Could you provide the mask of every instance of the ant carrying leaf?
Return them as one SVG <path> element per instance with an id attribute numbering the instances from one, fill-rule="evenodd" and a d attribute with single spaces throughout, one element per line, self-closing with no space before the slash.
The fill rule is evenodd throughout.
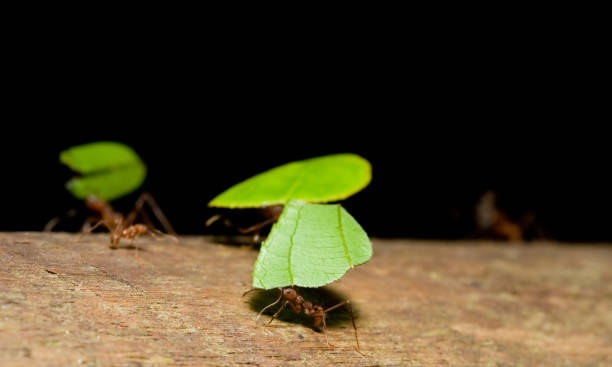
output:
<path id="1" fill-rule="evenodd" d="M 146 234 L 165 234 L 155 229 L 143 209 L 145 202 L 149 205 L 157 218 L 168 233 L 172 235 L 176 234 L 169 222 L 150 194 L 144 192 L 137 201 L 134 210 L 126 217 L 115 211 L 108 202 L 125 195 L 137 189 L 145 179 L 146 173 L 146 166 L 131 147 L 115 142 L 97 142 L 75 146 L 60 153 L 60 161 L 82 176 L 72 178 L 66 185 L 67 189 L 76 197 L 85 201 L 86 206 L 99 216 L 99 221 L 91 228 L 86 231 L 89 232 L 99 226 L 105 226 L 110 231 L 110 247 L 115 249 L 122 237 L 133 241 L 138 236 Z M 139 214 L 148 225 L 134 223 Z"/>
<path id="2" fill-rule="evenodd" d="M 354 218 L 339 205 L 308 204 L 294 201 L 289 201 L 278 221 L 273 227 L 268 237 L 262 246 L 254 268 L 252 285 L 254 289 L 280 289 L 281 293 L 277 301 L 263 309 L 260 314 L 268 308 L 284 300 L 279 311 L 272 317 L 272 321 L 285 306 L 289 305 L 296 313 L 303 312 L 314 317 L 315 326 L 323 327 L 327 339 L 325 316 L 327 312 L 342 306 L 347 307 L 352 314 L 348 300 L 326 309 L 306 301 L 291 287 L 295 286 L 308 287 L 321 287 L 340 279 L 349 269 L 368 261 L 372 255 L 372 247 L 368 236 Z M 356 326 L 355 331 L 358 351 L 359 349 Z"/>
<path id="3" fill-rule="evenodd" d="M 238 227 L 238 231 L 242 234 L 255 234 L 255 242 L 259 242 L 259 235 L 261 230 L 276 222 L 282 211 L 282 206 L 291 200 L 296 200 L 312 203 L 322 203 L 344 199 L 356 193 L 368 185 L 371 180 L 371 166 L 367 160 L 355 154 L 335 154 L 285 164 L 261 173 L 233 186 L 219 195 L 209 202 L 208 206 L 223 208 L 260 208 L 264 220 L 254 225 L 244 228 Z M 220 219 L 227 227 L 235 225 L 225 216 L 219 214 L 210 218 L 207 222 L 207 227 Z"/>
<path id="4" fill-rule="evenodd" d="M 322 327 L 327 339 L 326 313 L 344 305 L 353 314 L 348 300 L 326 309 L 305 300 L 291 287 L 295 286 L 312 287 L 321 287 L 340 279 L 350 268 L 368 261 L 372 255 L 372 247 L 367 235 L 353 217 L 339 205 L 306 204 L 321 203 L 344 199 L 359 191 L 369 184 L 371 177 L 371 167 L 368 161 L 356 154 L 337 154 L 284 164 L 252 177 L 230 188 L 213 199 L 208 205 L 212 207 L 233 208 L 283 208 L 282 213 L 271 216 L 259 224 L 240 230 L 241 233 L 257 232 L 266 226 L 275 223 L 261 248 L 253 274 L 253 289 L 266 289 L 278 288 L 281 292 L 277 301 L 265 307 L 258 316 L 268 308 L 283 301 L 280 309 L 272 318 L 270 322 L 288 305 L 297 313 L 303 312 L 314 318 L 315 326 Z M 224 218 L 218 215 L 208 220 L 207 225 Z M 358 352 L 359 346 L 356 326 L 352 317 Z M 226 217 L 223 222 L 231 224 Z"/>

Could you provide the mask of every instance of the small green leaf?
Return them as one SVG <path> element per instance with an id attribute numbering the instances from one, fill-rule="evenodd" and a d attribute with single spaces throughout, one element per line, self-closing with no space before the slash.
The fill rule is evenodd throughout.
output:
<path id="1" fill-rule="evenodd" d="M 371 167 L 368 161 L 356 154 L 337 154 L 288 163 L 254 176 L 230 188 L 213 199 L 208 205 L 214 207 L 239 208 L 259 207 L 284 204 L 291 200 L 296 200 L 314 203 L 328 202 L 347 198 L 367 186 L 371 179 Z"/>
<path id="2" fill-rule="evenodd" d="M 368 262 L 372 255 L 372 248 L 368 236 L 354 218 L 339 205 L 309 204 L 291 201 L 286 204 L 283 212 L 278 221 L 273 227 L 267 239 L 262 245 L 253 273 L 253 287 L 265 289 L 290 286 L 317 287 L 327 285 L 342 277 L 350 267 Z"/>
<path id="3" fill-rule="evenodd" d="M 66 187 L 76 198 L 83 199 L 89 196 L 95 196 L 101 199 L 109 201 L 125 195 L 137 189 L 145 179 L 146 173 L 146 167 L 133 149 L 126 145 L 114 142 L 96 142 L 72 147 L 60 153 L 60 161 L 75 171 L 83 175 L 82 177 L 75 177 L 66 183 Z"/>

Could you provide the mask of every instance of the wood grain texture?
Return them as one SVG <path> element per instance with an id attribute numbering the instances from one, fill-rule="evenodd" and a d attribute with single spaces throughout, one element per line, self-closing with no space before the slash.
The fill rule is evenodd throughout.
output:
<path id="1" fill-rule="evenodd" d="M 326 302 L 349 297 L 355 306 L 364 357 L 355 352 L 351 322 L 342 311 L 330 316 L 329 338 L 335 348 L 327 348 L 323 334 L 312 329 L 307 318 L 285 314 L 268 328 L 253 322 L 259 308 L 277 293 L 240 297 L 249 288 L 256 250 L 213 243 L 206 237 L 181 237 L 179 243 L 142 239 L 135 241 L 140 250 L 108 249 L 108 236 L 30 233 L 4 233 L 0 235 L 0 366 L 329 366 L 612 366 L 612 246 L 567 246 L 551 244 L 520 246 L 479 242 L 374 241 L 374 256 L 368 264 L 355 268 L 324 292 L 310 294 Z"/>

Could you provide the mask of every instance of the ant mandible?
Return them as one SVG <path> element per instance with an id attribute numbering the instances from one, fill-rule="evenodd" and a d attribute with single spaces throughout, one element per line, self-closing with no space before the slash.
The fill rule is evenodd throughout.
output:
<path id="1" fill-rule="evenodd" d="M 257 316 L 256 321 L 260 318 L 264 311 L 280 302 L 282 299 L 284 301 L 281 306 L 268 322 L 267 325 L 270 325 L 273 320 L 277 318 L 284 308 L 288 305 L 298 314 L 303 311 L 305 315 L 312 316 L 314 321 L 314 326 L 323 330 L 326 340 L 327 346 L 334 347 L 329 343 L 326 325 L 326 313 L 340 307 L 344 306 L 349 310 L 355 334 L 357 352 L 361 354 L 357 330 L 351 304 L 349 300 L 345 300 L 337 304 L 326 309 L 319 305 L 315 305 L 308 301 L 298 294 L 296 290 L 290 287 L 281 287 L 279 296 L 276 301 L 262 309 Z M 253 288 L 243 294 L 243 298 L 247 294 L 258 289 Z"/>
<path id="2" fill-rule="evenodd" d="M 154 213 L 168 232 L 173 235 L 176 234 L 169 222 L 163 214 L 150 194 L 144 192 L 136 202 L 134 210 L 125 218 L 121 213 L 114 211 L 111 205 L 105 201 L 93 196 L 88 197 L 85 202 L 87 208 L 99 214 L 101 219 L 92 227 L 86 232 L 90 232 L 99 226 L 102 225 L 108 229 L 110 233 L 110 248 L 116 248 L 122 238 L 130 239 L 133 243 L 134 239 L 138 236 L 150 233 L 155 233 L 165 235 L 164 233 L 149 227 L 143 224 L 133 224 L 139 212 L 146 221 L 150 222 L 142 210 L 145 202 L 152 208 Z"/>

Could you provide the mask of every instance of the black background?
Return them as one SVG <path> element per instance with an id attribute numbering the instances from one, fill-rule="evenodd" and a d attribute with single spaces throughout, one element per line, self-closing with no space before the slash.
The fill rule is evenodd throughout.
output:
<path id="1" fill-rule="evenodd" d="M 598 90 L 597 70 L 560 58 L 563 50 L 542 49 L 532 45 L 515 45 L 515 53 L 487 42 L 486 48 L 449 41 L 443 48 L 408 43 L 403 46 L 370 43 L 371 48 L 320 46 L 314 54 L 288 45 L 285 52 L 268 53 L 272 47 L 259 50 L 246 40 L 250 47 L 193 47 L 185 43 L 172 44 L 88 42 L 83 37 L 57 43 L 40 35 L 36 42 L 11 55 L 2 126 L 2 199 L 0 231 L 41 230 L 48 220 L 73 208 L 85 210 L 63 187 L 72 174 L 58 162 L 58 152 L 71 146 L 98 140 L 115 140 L 131 145 L 149 166 L 144 189 L 152 193 L 179 233 L 207 234 L 204 221 L 216 212 L 205 204 L 224 189 L 266 169 L 291 161 L 347 151 L 365 156 L 373 165 L 373 181 L 365 190 L 342 203 L 372 236 L 460 239 L 474 233 L 474 204 L 486 190 L 496 190 L 501 208 L 514 220 L 529 212 L 549 238 L 565 241 L 612 241 L 609 166 L 609 133 L 603 128 L 610 123 L 603 96 Z M 136 198 L 136 193 L 114 203 L 117 208 L 128 212 Z"/>

